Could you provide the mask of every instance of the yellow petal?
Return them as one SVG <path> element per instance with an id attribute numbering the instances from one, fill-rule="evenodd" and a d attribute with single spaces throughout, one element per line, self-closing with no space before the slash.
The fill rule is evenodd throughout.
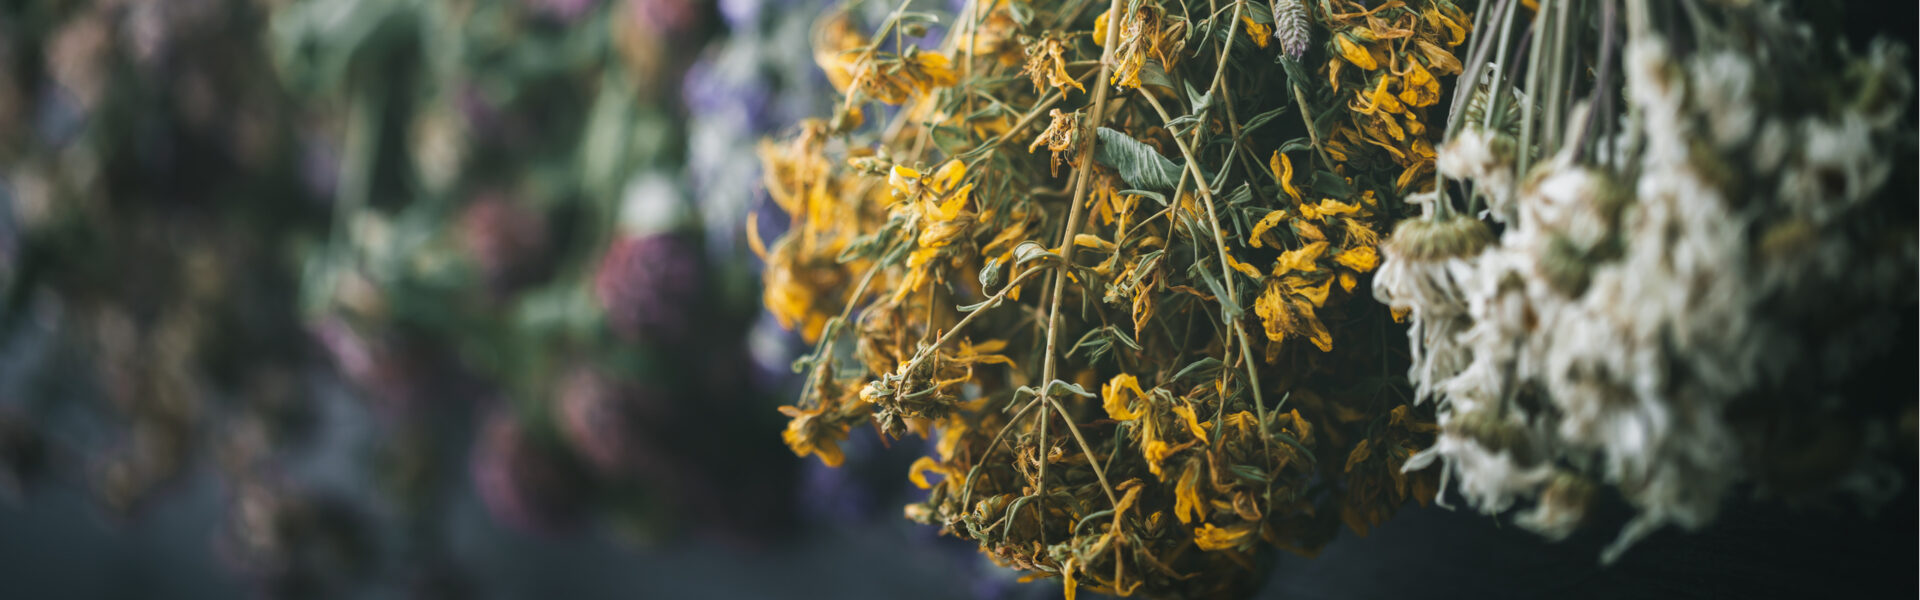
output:
<path id="1" fill-rule="evenodd" d="M 1263 275 L 1257 268 L 1237 260 L 1229 250 L 1225 255 L 1226 261 L 1230 268 L 1245 275 L 1250 278 L 1259 281 L 1263 279 Z"/>
<path id="2" fill-rule="evenodd" d="M 1349 39 L 1346 34 L 1335 35 L 1341 56 L 1348 62 L 1365 70 L 1375 70 L 1380 67 L 1370 54 L 1366 48 Z"/>
<path id="3" fill-rule="evenodd" d="M 1329 330 L 1317 315 L 1307 314 L 1305 320 L 1310 329 L 1309 339 L 1323 352 L 1330 352 L 1332 348 L 1332 337 Z"/>
<path id="4" fill-rule="evenodd" d="M 1270 280 L 1266 289 L 1255 303 L 1255 312 L 1262 320 L 1267 337 L 1270 342 L 1280 342 L 1284 340 L 1291 318 L 1286 299 L 1286 288 L 1277 280 Z"/>
<path id="5" fill-rule="evenodd" d="M 1259 48 L 1266 48 L 1272 35 L 1272 26 L 1256 22 L 1244 12 L 1241 17 L 1241 21 L 1245 26 L 1247 34 Z"/>
<path id="6" fill-rule="evenodd" d="M 1173 411 L 1182 418 L 1190 433 L 1196 438 L 1203 442 L 1208 442 L 1206 431 L 1198 420 L 1194 410 L 1190 405 L 1182 403 L 1173 407 Z"/>
<path id="7" fill-rule="evenodd" d="M 889 173 L 888 182 L 895 199 L 904 199 L 911 198 L 919 192 L 921 173 L 917 170 L 899 165 L 894 165 Z"/>
<path id="8" fill-rule="evenodd" d="M 1324 306 L 1325 302 L 1329 295 L 1333 277 L 1328 277 L 1315 284 L 1300 275 L 1293 275 L 1286 278 L 1285 282 L 1292 292 L 1305 298 L 1315 307 Z"/>
<path id="9" fill-rule="evenodd" d="M 1440 93 L 1440 86 L 1437 80 L 1416 60 L 1408 60 L 1409 67 L 1402 82 L 1402 90 L 1398 98 L 1405 104 L 1416 107 L 1423 107 L 1432 105 L 1438 102 Z"/>
<path id="10" fill-rule="evenodd" d="M 1119 421 L 1131 421 L 1139 418 L 1144 414 L 1133 410 L 1128 406 L 1132 398 L 1146 396 L 1139 386 L 1136 378 L 1130 374 L 1122 373 L 1111 379 L 1102 389 L 1103 405 L 1110 418 Z M 1131 392 L 1131 397 L 1126 393 Z"/>
<path id="11" fill-rule="evenodd" d="M 1389 76 L 1381 76 L 1369 100 L 1374 111 L 1363 111 L 1370 113 L 1377 111 L 1382 111 L 1395 114 L 1405 112 L 1405 108 L 1388 90 L 1389 86 L 1396 78 Z"/>
<path id="12" fill-rule="evenodd" d="M 945 55 L 935 52 L 921 52 L 915 55 L 915 65 L 928 77 L 922 83 L 929 87 L 948 87 L 957 83 L 957 77 L 951 67 L 951 61 Z"/>
<path id="13" fill-rule="evenodd" d="M 1355 213 L 1359 210 L 1358 206 L 1331 199 L 1324 199 L 1314 207 L 1314 215 L 1308 218 L 1321 218 Z"/>
<path id="14" fill-rule="evenodd" d="M 1203 509 L 1205 505 L 1200 496 L 1198 488 L 1199 473 L 1197 468 L 1189 466 L 1179 479 L 1176 485 L 1176 505 L 1174 509 L 1175 515 L 1182 524 L 1190 524 L 1194 518 L 1204 516 Z"/>
<path id="15" fill-rule="evenodd" d="M 1276 262 L 1272 275 L 1278 277 L 1291 272 L 1311 272 L 1317 270 L 1317 261 L 1324 253 L 1328 245 L 1325 241 L 1319 241 L 1307 245 L 1295 250 L 1284 252 Z"/>
<path id="16" fill-rule="evenodd" d="M 932 457 L 921 456 L 909 468 L 909 480 L 920 489 L 928 489 L 932 486 L 925 478 L 926 471 L 932 470 L 937 472 L 942 469 Z"/>
<path id="17" fill-rule="evenodd" d="M 936 209 L 927 214 L 929 219 L 937 223 L 951 221 L 957 217 L 964 207 L 970 197 L 971 183 L 948 197 L 939 204 Z"/>
<path id="18" fill-rule="evenodd" d="M 1196 545 L 1206 551 L 1231 550 L 1245 537 L 1252 532 L 1252 527 L 1243 525 L 1230 528 L 1223 528 L 1207 523 L 1194 531 Z"/>
<path id="19" fill-rule="evenodd" d="M 1350 453 L 1345 464 L 1344 471 L 1350 473 L 1359 465 L 1364 463 L 1370 456 L 1371 450 L 1369 444 L 1371 439 L 1362 439 Z"/>
<path id="20" fill-rule="evenodd" d="M 956 158 L 945 163 L 935 171 L 932 182 L 933 191 L 937 193 L 944 193 L 953 188 L 966 174 L 967 169 L 964 163 Z"/>
<path id="21" fill-rule="evenodd" d="M 1088 248 L 1109 252 L 1116 250 L 1116 246 L 1112 242 L 1090 234 L 1076 234 L 1074 239 L 1075 245 Z"/>
<path id="22" fill-rule="evenodd" d="M 1361 273 L 1369 272 L 1378 266 L 1378 256 L 1376 250 L 1370 246 L 1360 246 L 1343 251 L 1335 257 L 1335 262 Z"/>
<path id="23" fill-rule="evenodd" d="M 1143 447 L 1143 456 L 1148 463 L 1150 472 L 1157 477 L 1163 477 L 1163 464 L 1166 458 L 1176 451 L 1162 440 L 1148 440 Z"/>
<path id="24" fill-rule="evenodd" d="M 1316 242 L 1322 242 L 1327 239 L 1324 233 L 1313 221 L 1304 219 L 1299 219 L 1291 222 L 1292 227 L 1299 238 Z"/>
<path id="25" fill-rule="evenodd" d="M 1258 221 L 1252 228 L 1250 244 L 1257 248 L 1263 247 L 1263 238 L 1266 233 L 1283 222 L 1289 214 L 1283 209 L 1269 212 Z"/>
<path id="26" fill-rule="evenodd" d="M 1276 151 L 1270 159 L 1270 166 L 1277 174 L 1284 191 L 1296 202 L 1301 201 L 1302 196 L 1298 189 L 1292 184 L 1293 171 L 1290 160 L 1285 154 Z"/>

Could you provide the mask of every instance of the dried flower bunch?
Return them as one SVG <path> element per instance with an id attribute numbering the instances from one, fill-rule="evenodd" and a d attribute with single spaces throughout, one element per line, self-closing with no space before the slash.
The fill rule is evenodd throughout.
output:
<path id="1" fill-rule="evenodd" d="M 749 240 L 766 259 L 765 302 L 774 316 L 817 346 L 795 364 L 805 383 L 784 436 L 792 450 L 836 466 L 849 429 L 871 424 L 887 436 L 926 436 L 936 448 L 908 473 L 929 495 L 906 515 L 973 542 L 997 563 L 1108 593 L 1165 596 L 1250 592 L 1272 547 L 1312 553 L 1346 524 L 1363 533 L 1409 499 L 1433 498 L 1437 471 L 1409 472 L 1404 463 L 1436 440 L 1432 410 L 1412 406 L 1394 316 L 1366 294 L 1382 236 L 1404 211 L 1400 197 L 1432 186 L 1442 85 L 1460 72 L 1472 16 L 1447 0 L 1185 4 L 1142 0 L 1033 2 L 967 2 L 937 47 L 915 45 L 938 18 L 900 5 L 866 29 L 853 5 L 822 16 L 814 32 L 815 58 L 845 99 L 830 118 L 804 122 L 792 137 L 763 145 L 764 183 L 791 226 L 768 244 L 749 221 Z"/>
<path id="2" fill-rule="evenodd" d="M 1608 561 L 1663 525 L 1703 526 L 1737 484 L 1788 498 L 1844 488 L 1871 503 L 1898 491 L 1900 473 L 1875 455 L 1893 443 L 1895 417 L 1914 412 L 1911 399 L 1878 400 L 1847 389 L 1867 360 L 1896 343 L 1885 331 L 1914 311 L 1915 232 L 1904 199 L 1883 189 L 1900 156 L 1911 156 L 1912 81 L 1902 48 L 1876 41 L 1864 55 L 1831 52 L 1777 2 L 1627 2 L 1541 1 L 1532 13 L 1512 1 L 1494 3 L 1483 15 L 1497 24 L 1479 32 L 1448 139 L 1438 152 L 1439 173 L 1462 184 L 1423 194 L 1424 215 L 1400 224 L 1383 248 L 1375 295 L 1411 316 L 1414 363 L 1408 377 L 1439 407 L 1440 441 L 1406 464 L 1417 469 L 1439 460 L 1468 503 L 1490 514 L 1533 499 L 1517 523 L 1555 539 L 1576 529 L 1596 492 L 1614 489 L 1638 511 L 1602 557 Z"/>

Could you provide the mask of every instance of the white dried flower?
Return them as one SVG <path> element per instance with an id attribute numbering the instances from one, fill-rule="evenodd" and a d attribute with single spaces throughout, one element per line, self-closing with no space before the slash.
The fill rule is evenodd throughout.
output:
<path id="1" fill-rule="evenodd" d="M 1724 149 L 1732 148 L 1746 140 L 1753 132 L 1759 113 L 1753 96 L 1756 76 L 1754 63 L 1742 53 L 1728 48 L 1701 54 L 1688 63 L 1697 105 L 1711 109 L 1703 113 L 1712 141 Z"/>
<path id="2" fill-rule="evenodd" d="M 1498 222 L 1509 222 L 1513 217 L 1513 189 L 1515 181 L 1514 141 L 1504 134 L 1484 129 L 1476 124 L 1470 124 L 1436 150 L 1436 167 L 1442 175 L 1474 183 L 1474 193 L 1486 198 L 1489 214 Z"/>

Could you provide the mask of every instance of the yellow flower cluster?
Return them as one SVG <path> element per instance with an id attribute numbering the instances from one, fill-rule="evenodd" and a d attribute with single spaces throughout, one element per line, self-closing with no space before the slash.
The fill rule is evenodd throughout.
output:
<path id="1" fill-rule="evenodd" d="M 886 436 L 919 435 L 935 445 L 905 475 L 929 497 L 906 508 L 907 517 L 972 541 L 996 563 L 1106 593 L 1160 597 L 1242 593 L 1276 547 L 1312 553 L 1346 524 L 1362 532 L 1432 486 L 1432 473 L 1401 473 L 1408 454 L 1433 438 L 1432 411 L 1412 409 L 1402 383 L 1375 383 L 1398 357 L 1386 342 L 1402 337 L 1385 308 L 1356 290 L 1371 279 L 1403 171 L 1432 168 L 1423 110 L 1438 101 L 1442 72 L 1414 51 L 1423 40 L 1445 49 L 1459 43 L 1423 16 L 1460 17 L 1451 5 L 1400 2 L 1323 22 L 1372 60 L 1371 68 L 1335 67 L 1282 87 L 1259 84 L 1279 51 L 1264 12 L 1241 5 L 1215 13 L 1167 2 L 1118 2 L 1097 16 L 1092 7 L 983 0 L 966 6 L 943 48 L 878 51 L 900 11 L 868 36 L 842 10 L 815 30 L 816 58 L 847 99 L 831 121 L 809 121 L 793 139 L 763 147 L 768 190 L 793 225 L 767 248 L 766 303 L 782 324 L 799 329 L 816 348 L 799 361 L 805 384 L 783 438 L 797 454 L 840 464 L 839 442 L 868 422 Z M 1272 118 L 1309 102 L 1335 112 L 1336 130 L 1376 128 L 1398 154 L 1341 145 L 1300 123 Z M 860 107 L 875 102 L 900 105 L 886 123 L 864 123 Z M 1346 93 L 1364 83 L 1366 104 L 1348 105 Z"/>
<path id="2" fill-rule="evenodd" d="M 1434 143 L 1442 133 L 1429 126 L 1427 109 L 1441 102 L 1440 77 L 1459 75 L 1463 66 L 1452 50 L 1465 42 L 1472 23 L 1466 12 L 1448 0 L 1404 0 L 1380 3 L 1371 10 L 1355 0 L 1335 0 L 1319 3 L 1322 22 L 1333 30 L 1325 72 L 1330 86 L 1343 97 L 1350 116 L 1336 125 L 1324 150 L 1337 163 L 1360 159 L 1370 148 L 1384 154 L 1401 169 L 1394 186 L 1400 194 L 1412 192 L 1421 176 L 1432 173 L 1435 155 Z"/>

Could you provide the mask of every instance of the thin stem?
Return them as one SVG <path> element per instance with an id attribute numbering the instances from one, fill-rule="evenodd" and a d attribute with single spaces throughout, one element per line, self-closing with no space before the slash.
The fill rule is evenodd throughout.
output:
<path id="1" fill-rule="evenodd" d="M 1491 131 L 1494 117 L 1499 111 L 1500 101 L 1503 97 L 1501 91 L 1503 76 L 1508 69 L 1507 61 L 1512 27 L 1518 7 L 1509 1 L 1506 8 L 1498 37 L 1493 78 L 1488 84 L 1488 97 L 1482 119 L 1482 128 Z"/>
<path id="2" fill-rule="evenodd" d="M 809 356 L 809 360 L 815 367 L 815 373 L 803 380 L 800 399 L 803 404 L 810 398 L 817 379 L 825 376 L 827 364 L 821 362 L 826 355 L 825 351 L 837 337 L 838 333 L 883 265 L 877 262 L 871 265 L 854 291 L 848 298 L 840 314 L 827 322 L 823 327 L 820 339 Z"/>
<path id="3" fill-rule="evenodd" d="M 1617 16 L 1615 0 L 1603 0 L 1601 8 L 1601 38 L 1599 64 L 1585 121 L 1577 131 L 1577 137 L 1570 142 L 1574 147 L 1574 160 L 1578 161 L 1584 153 L 1585 139 L 1590 136 L 1598 114 L 1611 112 L 1611 84 L 1615 47 L 1617 41 L 1615 32 Z M 1611 161 L 1611 153 L 1607 153 L 1606 160 Z M 1610 114 L 1606 117 L 1610 125 L 1612 119 Z"/>
<path id="4" fill-rule="evenodd" d="M 1498 14 L 1513 0 L 1501 0 L 1501 4 L 1495 6 L 1488 11 L 1479 11 L 1475 17 L 1473 48 L 1470 58 L 1465 64 L 1460 83 L 1456 88 L 1454 100 L 1450 109 L 1447 131 L 1443 139 L 1451 139 L 1465 120 L 1460 117 L 1478 84 L 1492 39 L 1484 30 L 1487 12 Z"/>
<path id="5" fill-rule="evenodd" d="M 1337 164 L 1326 155 L 1310 115 L 1311 111 L 1297 83 L 1293 83 L 1291 87 L 1295 101 L 1299 107 L 1302 121 L 1309 134 L 1309 139 L 1317 155 L 1329 170 L 1333 170 Z"/>
<path id="6" fill-rule="evenodd" d="M 1046 332 L 1045 352 L 1042 371 L 1040 397 L 1047 398 L 1056 375 L 1056 362 L 1061 304 L 1075 248 L 1073 240 L 1084 216 L 1084 204 L 1094 166 L 1092 158 L 1097 138 L 1096 129 L 1104 116 L 1109 93 L 1113 51 L 1118 43 L 1123 0 L 1111 0 L 1108 15 L 1114 22 L 1108 28 L 1102 52 L 1100 74 L 1096 81 L 1092 109 L 1086 117 L 1082 132 L 1082 145 L 1068 219 L 1061 237 L 1061 267 L 1056 273 L 1052 287 Z M 1048 436 L 1048 406 L 1043 403 L 1039 412 L 1041 451 L 1039 479 L 1035 492 L 1041 503 L 1040 514 L 1044 515 Z"/>
<path id="7" fill-rule="evenodd" d="M 1068 413 L 1064 407 L 1060 405 L 1056 398 L 1047 397 L 1047 402 L 1063 416 L 1063 421 L 1067 426 L 1069 431 L 1080 447 L 1088 463 L 1092 468 L 1096 476 L 1109 500 L 1111 505 L 1118 507 L 1118 499 L 1113 489 L 1109 484 L 1104 471 L 1099 461 L 1094 458 L 1093 451 L 1071 418 L 1065 418 Z"/>
<path id="8" fill-rule="evenodd" d="M 909 4 L 911 0 L 903 0 L 896 8 L 882 23 L 875 33 L 869 44 L 861 52 L 860 56 L 853 69 L 855 76 L 848 86 L 846 97 L 843 101 L 841 111 L 845 112 L 851 108 L 868 71 L 866 68 L 874 53 L 885 40 L 888 32 L 897 22 Z M 847 8 L 843 6 L 840 10 L 844 12 Z"/>
<path id="9" fill-rule="evenodd" d="M 1571 68 L 1567 55 L 1569 48 L 1576 45 L 1576 41 L 1568 39 L 1569 16 L 1571 0 L 1559 0 L 1555 17 L 1554 45 L 1552 49 L 1551 77 L 1546 98 L 1546 127 L 1543 138 L 1547 143 L 1543 150 L 1551 149 L 1557 152 L 1564 137 L 1563 125 L 1567 108 L 1564 104 L 1565 98 L 1569 96 L 1567 71 Z"/>
<path id="10" fill-rule="evenodd" d="M 1535 15 L 1531 27 L 1529 52 L 1527 61 L 1528 65 L 1525 88 L 1529 101 L 1522 103 L 1521 133 L 1519 139 L 1518 173 L 1526 173 L 1531 161 L 1532 153 L 1528 151 L 1532 144 L 1535 131 L 1534 109 L 1537 102 L 1532 101 L 1540 96 L 1542 52 L 1546 42 L 1543 25 L 1545 20 L 1545 3 Z"/>
<path id="11" fill-rule="evenodd" d="M 981 314 L 1000 305 L 1011 292 L 1033 275 L 1047 271 L 1045 268 L 1033 268 L 1025 271 L 1010 281 L 1004 288 L 957 322 L 932 343 L 920 349 L 901 372 L 910 373 L 931 354 L 951 341 L 969 324 Z"/>

